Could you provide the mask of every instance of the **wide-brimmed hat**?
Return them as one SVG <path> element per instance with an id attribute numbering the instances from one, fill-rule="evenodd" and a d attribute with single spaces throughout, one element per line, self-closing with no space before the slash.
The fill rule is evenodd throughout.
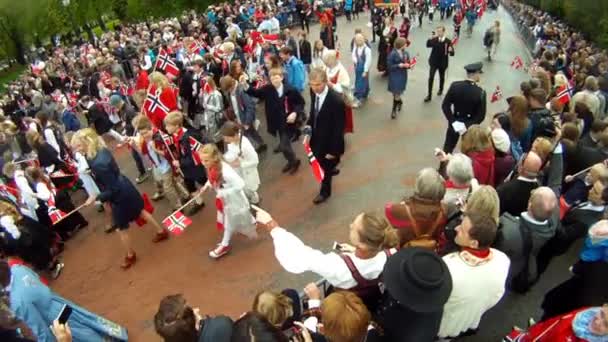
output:
<path id="1" fill-rule="evenodd" d="M 436 254 L 429 250 L 417 247 L 406 247 L 388 259 L 383 272 L 384 284 L 390 295 L 402 305 L 415 312 L 427 313 L 441 310 L 451 294 L 452 288 L 452 279 L 449 270 L 443 260 Z"/>

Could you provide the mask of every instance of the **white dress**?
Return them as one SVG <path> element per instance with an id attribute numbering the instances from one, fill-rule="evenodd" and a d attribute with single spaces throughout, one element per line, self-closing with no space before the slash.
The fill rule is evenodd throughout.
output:
<path id="1" fill-rule="evenodd" d="M 242 136 L 242 139 L 240 149 L 239 148 L 239 143 L 231 143 L 227 145 L 227 150 L 224 155 L 224 159 L 228 162 L 232 162 L 239 159 L 240 163 L 240 166 L 234 170 L 244 179 L 246 189 L 253 191 L 257 191 L 260 184 L 260 179 L 258 171 L 259 158 L 253 146 L 247 137 Z"/>

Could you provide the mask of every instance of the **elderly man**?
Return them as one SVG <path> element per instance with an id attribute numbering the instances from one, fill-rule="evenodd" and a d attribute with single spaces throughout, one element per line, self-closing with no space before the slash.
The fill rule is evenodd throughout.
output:
<path id="1" fill-rule="evenodd" d="M 570 107 L 573 111 L 577 102 L 581 102 L 585 103 L 596 119 L 601 119 L 604 115 L 600 111 L 601 103 L 600 99 L 596 93 L 599 89 L 598 80 L 593 76 L 588 76 L 585 80 L 583 90 L 575 94 L 572 98 L 570 103 Z"/>
<path id="2" fill-rule="evenodd" d="M 489 309 L 498 303 L 505 291 L 505 282 L 509 272 L 510 260 L 503 252 L 490 247 L 496 237 L 497 225 L 495 219 L 486 213 L 466 212 L 463 217 L 463 221 L 456 229 L 456 235 L 455 242 L 462 250 L 443 256 L 443 258 L 452 276 L 453 289 L 448 300 L 444 306 L 444 311 L 438 336 L 442 338 L 453 338 L 471 330 L 476 330 L 483 314 Z"/>
<path id="3" fill-rule="evenodd" d="M 505 212 L 500 218 L 501 229 L 495 243 L 495 247 L 508 255 L 511 261 L 509 276 L 508 287 L 518 292 L 525 292 L 538 280 L 537 263 L 537 257 L 541 249 L 554 235 L 559 222 L 557 207 L 557 200 L 554 192 L 549 187 L 541 187 L 532 191 L 526 212 L 521 213 L 520 218 Z"/>
<path id="4" fill-rule="evenodd" d="M 504 183 L 496 189 L 500 199 L 500 210 L 501 214 L 507 212 L 514 216 L 518 216 L 525 211 L 531 192 L 539 186 L 538 177 L 542 164 L 541 158 L 534 152 L 530 152 L 525 157 L 518 169 L 519 176 L 516 178 Z"/>
<path id="5" fill-rule="evenodd" d="M 447 217 L 450 217 L 458 211 L 459 202 L 465 200 L 469 193 L 470 193 L 479 185 L 477 181 L 474 177 L 472 162 L 469 157 L 461 153 L 452 154 L 449 159 L 446 170 L 448 180 L 445 181 L 446 192 L 442 201 L 447 207 Z"/>

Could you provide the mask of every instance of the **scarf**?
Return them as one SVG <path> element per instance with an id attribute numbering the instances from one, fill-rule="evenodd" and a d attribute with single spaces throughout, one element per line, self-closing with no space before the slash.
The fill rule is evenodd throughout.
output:
<path id="1" fill-rule="evenodd" d="M 460 258 L 468 265 L 474 267 L 480 266 L 485 264 L 491 260 L 493 256 L 490 249 L 486 249 L 480 250 L 469 248 L 464 247 L 459 254 Z"/>
<path id="2" fill-rule="evenodd" d="M 590 331 L 590 324 L 598 312 L 599 312 L 600 308 L 596 307 L 592 308 L 578 312 L 572 322 L 572 328 L 575 336 L 581 339 L 583 339 L 589 342 L 599 342 L 606 341 L 606 336 L 599 336 L 595 334 Z"/>
<path id="3" fill-rule="evenodd" d="M 216 227 L 218 231 L 222 231 L 224 228 L 224 205 L 222 199 L 217 195 L 215 202 L 217 212 L 216 217 Z M 207 172 L 209 181 L 212 186 L 216 189 L 220 187 L 222 180 L 221 171 L 218 166 L 208 168 Z"/>

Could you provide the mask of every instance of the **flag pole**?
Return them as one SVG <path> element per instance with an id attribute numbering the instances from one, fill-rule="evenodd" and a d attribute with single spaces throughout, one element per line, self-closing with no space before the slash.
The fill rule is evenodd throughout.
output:
<path id="1" fill-rule="evenodd" d="M 198 198 L 205 193 L 208 188 L 207 186 L 204 186 L 200 191 L 184 204 L 169 215 L 163 219 L 163 221 L 167 218 L 174 215 L 176 213 L 180 211 L 187 206 L 192 202 Z"/>
<path id="2" fill-rule="evenodd" d="M 60 222 L 67 217 L 73 214 L 82 208 L 85 207 L 86 203 L 84 203 L 82 204 L 73 210 L 68 213 L 64 216 L 54 223 L 52 224 L 55 225 Z"/>
<path id="3" fill-rule="evenodd" d="M 34 158 L 30 158 L 32 159 L 27 159 L 19 161 L 13 162 L 13 164 L 27 163 L 28 162 L 35 161 L 38 159 Z"/>

